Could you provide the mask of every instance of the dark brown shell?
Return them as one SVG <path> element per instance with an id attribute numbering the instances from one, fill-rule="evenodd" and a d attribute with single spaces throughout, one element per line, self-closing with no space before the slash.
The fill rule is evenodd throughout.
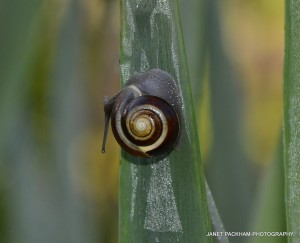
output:
<path id="1" fill-rule="evenodd" d="M 123 89 L 111 99 L 105 99 L 104 103 L 105 119 L 105 127 L 103 139 L 102 152 L 105 152 L 105 147 L 109 124 L 109 120 L 111 119 L 112 130 L 115 137 L 120 146 L 129 153 L 136 156 L 147 157 L 152 157 L 163 156 L 171 152 L 178 140 L 180 135 L 180 121 L 182 118 L 180 114 L 181 108 L 181 100 L 175 80 L 165 71 L 158 69 L 153 69 L 146 72 L 134 74 L 128 81 Z"/>
<path id="2" fill-rule="evenodd" d="M 115 109 L 111 117 L 112 131 L 117 141 L 121 147 L 131 154 L 143 157 L 154 157 L 169 153 L 176 144 L 179 136 L 180 127 L 179 118 L 174 108 L 166 101 L 159 97 L 148 95 L 143 95 L 134 99 L 129 103 L 121 114 L 121 119 L 119 123 L 118 120 L 117 109 Z M 126 124 L 127 117 L 131 110 L 136 109 L 138 106 L 144 115 L 155 121 L 155 130 L 152 135 L 146 140 L 141 140 L 137 139 L 128 131 L 128 127 Z M 164 135 L 163 140 L 160 140 L 163 133 Z M 121 129 L 124 134 L 119 134 Z M 159 143 L 156 148 L 155 143 Z M 157 113 L 163 114 L 161 116 Z M 161 120 L 162 116 L 164 120 Z"/>

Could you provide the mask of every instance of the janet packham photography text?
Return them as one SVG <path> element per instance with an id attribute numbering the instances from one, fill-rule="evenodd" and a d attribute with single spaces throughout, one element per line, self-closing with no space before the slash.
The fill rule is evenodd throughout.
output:
<path id="1" fill-rule="evenodd" d="M 277 237 L 294 236 L 295 234 L 299 234 L 300 233 L 288 232 L 208 232 L 207 235 L 209 237 L 258 237 Z"/>

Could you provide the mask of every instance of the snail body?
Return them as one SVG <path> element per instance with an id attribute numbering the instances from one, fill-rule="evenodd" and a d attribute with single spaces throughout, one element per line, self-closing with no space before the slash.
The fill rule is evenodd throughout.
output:
<path id="1" fill-rule="evenodd" d="M 105 146 L 110 118 L 114 136 L 121 147 L 131 154 L 142 157 L 155 157 L 167 154 L 174 148 L 178 140 L 180 132 L 180 100 L 178 96 L 178 89 L 174 79 L 167 73 L 159 69 L 153 69 L 143 73 L 134 74 L 128 81 L 126 85 L 117 95 L 110 99 L 104 100 L 105 122 L 105 130 L 103 140 L 102 152 L 105 152 Z"/>

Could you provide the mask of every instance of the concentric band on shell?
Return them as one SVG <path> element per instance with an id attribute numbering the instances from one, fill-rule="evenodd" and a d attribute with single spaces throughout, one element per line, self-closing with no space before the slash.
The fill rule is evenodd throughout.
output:
<path id="1" fill-rule="evenodd" d="M 126 107 L 123 113 L 112 115 L 112 126 L 114 135 L 121 146 L 130 153 L 133 154 L 144 157 L 149 157 L 161 155 L 170 151 L 177 142 L 179 134 L 179 118 L 174 109 L 168 102 L 159 97 L 147 95 L 142 95 L 132 100 Z"/>
<path id="2" fill-rule="evenodd" d="M 124 88 L 116 95 L 110 99 L 106 98 L 104 101 L 105 123 L 102 148 L 102 152 L 105 153 L 105 147 L 109 126 L 109 122 L 111 119 L 112 130 L 115 137 L 120 146 L 129 153 L 136 156 L 147 157 L 155 157 L 167 155 L 175 147 L 180 135 L 180 119 L 182 119 L 181 112 L 181 102 L 178 88 L 174 79 L 171 75 L 164 71 L 159 69 L 153 69 L 146 72 L 133 74 L 127 82 Z"/>

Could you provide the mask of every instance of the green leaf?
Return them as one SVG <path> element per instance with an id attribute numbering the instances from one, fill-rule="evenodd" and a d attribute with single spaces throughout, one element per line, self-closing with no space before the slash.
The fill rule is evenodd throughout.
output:
<path id="1" fill-rule="evenodd" d="M 244 152 L 241 141 L 241 132 L 239 128 L 241 127 L 241 107 L 242 101 L 241 94 L 237 85 L 235 73 L 227 57 L 223 47 L 218 6 L 218 1 L 214 0 L 210 0 L 208 4 L 208 15 L 210 26 L 208 33 L 210 68 L 209 78 L 211 94 L 211 106 L 213 137 L 213 146 L 207 161 L 207 180 L 222 218 L 225 228 L 229 231 L 246 231 L 252 208 L 256 179 L 255 169 Z M 242 242 L 243 239 L 236 238 L 232 238 L 232 242 Z"/>
<path id="2" fill-rule="evenodd" d="M 21 16 L 14 16 L 19 25 L 12 24 L 11 28 L 22 28 L 18 30 L 8 30 L 2 44 L 9 42 L 5 38 L 10 38 L 14 32 L 19 38 L 8 45 L 8 59 L 13 61 L 13 65 L 0 74 L 1 78 L 6 77 L 0 85 L 4 89 L 0 89 L 2 102 L 1 106 L 5 108 L 0 111 L 1 115 L 9 112 L 9 117 L 1 124 L 0 129 L 11 133 L 5 135 L 6 142 L 5 147 L 1 147 L 5 153 L 0 153 L 0 161 L 6 162 L 1 170 L 1 179 L 0 183 L 5 182 L 4 190 L 0 187 L 0 200 L 0 213 L 5 210 L 5 222 L 4 228 L 7 239 L 1 233 L 0 242 L 45 243 L 55 242 L 90 243 L 99 240 L 93 223 L 97 220 L 97 213 L 89 218 L 86 210 L 92 205 L 84 203 L 74 184 L 74 172 L 81 162 L 82 158 L 81 150 L 75 142 L 83 134 L 86 123 L 87 106 L 85 102 L 86 93 L 83 87 L 86 81 L 82 77 L 81 33 L 82 13 L 78 0 L 71 0 L 62 29 L 59 34 L 58 49 L 53 53 L 62 11 L 61 5 L 52 1 L 47 2 L 46 8 L 39 9 L 40 1 L 17 2 L 12 0 L 11 9 L 6 9 L 10 14 L 17 13 Z M 19 56 L 14 57 L 15 47 L 19 52 Z M 32 2 L 36 2 L 37 6 L 32 7 Z M 25 36 L 18 36 L 19 31 Z M 30 31 L 34 32 L 29 36 Z M 53 66 L 53 56 L 55 65 Z"/>
<path id="3" fill-rule="evenodd" d="M 35 36 L 35 30 L 34 21 L 38 14 L 43 1 L 37 0 L 20 1 L 14 0 L 2 0 L 0 4 L 0 118 L 0 132 L 1 136 L 0 141 L 0 169 L 1 173 L 0 178 L 0 242 L 9 242 L 10 238 L 10 220 L 13 212 L 6 210 L 12 205 L 8 198 L 8 191 L 16 191 L 11 187 L 13 179 L 17 177 L 11 174 L 9 169 L 15 165 L 10 159 L 19 156 L 21 148 L 20 143 L 18 138 L 24 135 L 19 125 L 22 124 L 20 113 L 24 107 L 23 103 L 25 83 L 24 76 L 31 56 L 31 52 L 36 42 L 32 41 L 32 36 Z M 16 235 L 15 229 L 14 234 Z"/>
<path id="4" fill-rule="evenodd" d="M 293 236 L 289 237 L 289 242 L 300 242 L 300 236 L 299 232 L 300 226 L 300 157 L 300 24 L 299 20 L 300 16 L 300 0 L 286 0 L 285 33 L 284 84 L 284 151 L 285 169 L 286 191 L 285 189 L 286 205 L 287 230 L 295 233 Z"/>
<path id="5" fill-rule="evenodd" d="M 1 1 L 0 12 L 0 95 L 0 132 L 1 136 L 0 141 L 0 147 L 5 151 L 7 147 L 10 149 L 13 143 L 11 134 L 15 132 L 15 127 L 21 119 L 20 114 L 23 108 L 23 99 L 25 94 L 24 90 L 27 90 L 26 81 L 27 70 L 32 60 L 32 54 L 36 47 L 36 43 L 37 26 L 35 21 L 38 17 L 39 12 L 43 1 L 37 0 L 23 1 L 11 0 Z M 9 139 L 5 141 L 1 140 L 4 138 Z"/>
<path id="6" fill-rule="evenodd" d="M 268 170 L 266 175 L 262 183 L 259 187 L 260 191 L 255 210 L 255 214 L 252 231 L 255 232 L 286 232 L 285 208 L 284 197 L 284 179 L 283 156 L 283 146 L 282 139 L 280 139 L 280 143 L 277 150 L 273 163 L 267 168 Z M 283 243 L 287 242 L 287 238 L 282 236 L 278 237 L 261 237 L 257 236 L 252 238 L 250 242 L 253 243 Z"/>
<path id="7" fill-rule="evenodd" d="M 205 68 L 207 61 L 207 41 L 208 37 L 207 32 L 208 21 L 207 14 L 208 14 L 207 7 L 207 2 L 210 0 L 180 0 L 180 9 L 182 24 L 182 29 L 185 41 L 186 51 L 189 67 L 191 84 L 192 88 L 192 92 L 194 103 L 198 105 L 200 102 L 201 95 L 203 90 L 203 83 Z M 196 114 L 197 116 L 197 110 L 195 110 Z"/>
<path id="8" fill-rule="evenodd" d="M 120 243 L 131 242 L 211 242 L 211 238 L 205 237 L 211 229 L 207 205 L 204 179 L 191 95 L 188 72 L 178 10 L 177 1 L 165 0 L 121 0 L 121 54 L 120 61 L 123 86 L 133 73 L 147 70 L 153 68 L 159 68 L 171 74 L 177 82 L 180 89 L 180 96 L 183 102 L 182 113 L 184 118 L 181 125 L 181 136 L 177 146 L 167 157 L 159 161 L 155 159 L 143 159 L 132 156 L 123 151 L 121 159 L 120 174 Z"/>
<path id="9" fill-rule="evenodd" d="M 206 188 L 208 204 L 209 211 L 213 228 L 215 232 L 222 232 L 222 234 L 221 235 L 217 237 L 217 242 L 224 243 L 229 243 L 229 240 L 225 233 L 226 232 L 222 221 L 217 208 L 213 197 L 207 182 L 206 183 Z"/>

